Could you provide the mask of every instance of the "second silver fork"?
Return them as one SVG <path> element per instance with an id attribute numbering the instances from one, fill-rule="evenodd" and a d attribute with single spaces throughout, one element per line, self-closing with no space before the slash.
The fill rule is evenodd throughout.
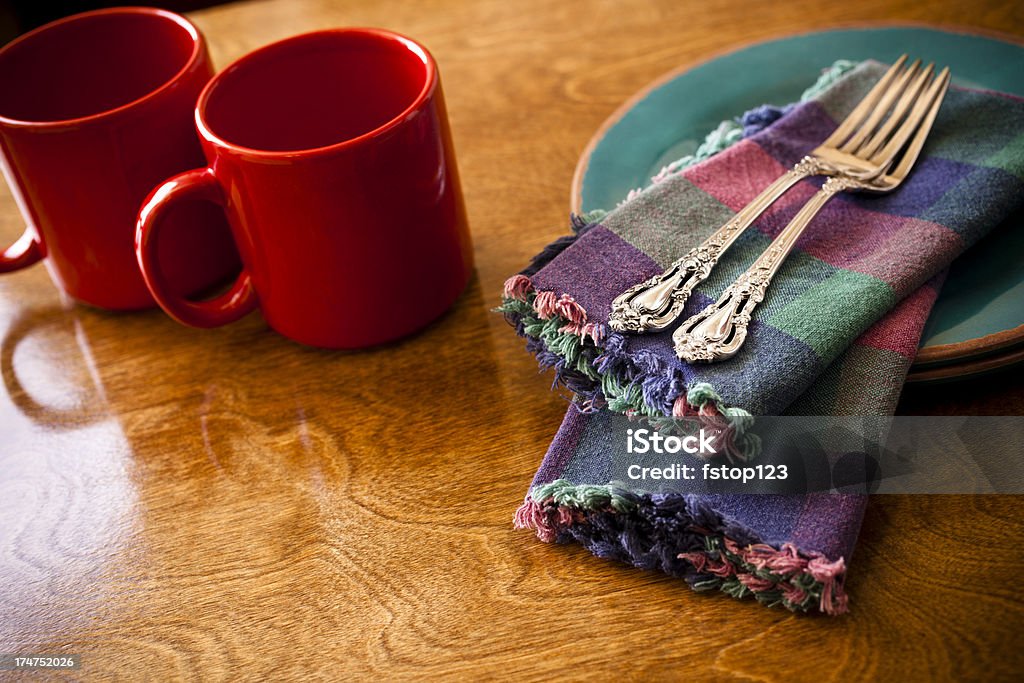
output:
<path id="1" fill-rule="evenodd" d="M 676 261 L 663 272 L 626 290 L 612 302 L 608 325 L 615 331 L 638 333 L 662 330 L 677 319 L 694 288 L 707 278 L 720 257 L 751 224 L 780 197 L 801 179 L 818 175 L 844 176 L 868 180 L 884 172 L 884 165 L 878 160 L 886 150 L 882 145 L 891 133 L 898 119 L 912 104 L 930 76 L 931 67 L 921 72 L 919 60 L 904 69 L 907 57 L 903 54 L 825 141 L 767 188 L 701 244 Z M 883 122 L 883 118 L 891 108 L 894 114 Z"/>
<path id="2" fill-rule="evenodd" d="M 753 310 L 764 299 L 768 286 L 795 244 L 816 214 L 837 194 L 845 191 L 885 193 L 896 190 L 907 177 L 916 162 L 931 129 L 949 84 L 950 76 L 948 68 L 940 73 L 914 102 L 905 119 L 886 126 L 891 134 L 878 154 L 887 155 L 883 163 L 884 172 L 871 179 L 860 179 L 847 176 L 834 176 L 825 181 L 822 187 L 799 211 L 750 268 L 725 290 L 716 302 L 684 322 L 673 334 L 674 349 L 679 357 L 689 362 L 714 362 L 735 356 L 745 341 Z"/>

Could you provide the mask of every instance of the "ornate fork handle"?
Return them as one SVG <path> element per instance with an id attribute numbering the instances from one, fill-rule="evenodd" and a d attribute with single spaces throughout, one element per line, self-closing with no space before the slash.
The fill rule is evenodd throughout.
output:
<path id="1" fill-rule="evenodd" d="M 750 268 L 725 290 L 717 301 L 683 323 L 673 335 L 674 347 L 678 356 L 689 362 L 712 362 L 730 358 L 738 352 L 745 339 L 753 310 L 761 302 L 772 279 L 811 220 L 834 195 L 842 191 L 870 187 L 870 183 L 845 176 L 834 176 L 826 180 L 821 189 L 811 198 Z"/>
<path id="2" fill-rule="evenodd" d="M 614 331 L 635 333 L 661 330 L 668 326 L 678 317 L 694 288 L 706 279 L 719 258 L 745 229 L 790 188 L 803 178 L 833 173 L 833 169 L 818 159 L 807 156 L 769 186 L 752 201 L 702 243 L 674 262 L 662 273 L 629 288 L 612 302 L 609 325 Z"/>

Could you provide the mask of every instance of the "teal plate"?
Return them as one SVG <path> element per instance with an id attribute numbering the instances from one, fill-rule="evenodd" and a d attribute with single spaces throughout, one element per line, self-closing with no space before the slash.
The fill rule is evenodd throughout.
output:
<path id="1" fill-rule="evenodd" d="M 805 88 L 816 80 L 822 68 L 839 59 L 892 61 L 904 52 L 951 68 L 956 85 L 997 90 L 1024 96 L 1024 46 L 990 37 L 919 27 L 884 27 L 822 31 L 756 44 L 667 75 L 638 93 L 608 119 L 591 141 L 579 162 L 572 192 L 575 210 L 613 207 L 634 188 L 644 186 L 664 165 L 697 149 L 705 134 L 724 120 L 763 103 L 783 104 L 797 100 Z M 1018 359 L 1024 340 L 1024 213 L 1007 221 L 955 263 L 925 328 L 914 370 L 926 367 L 943 378 L 970 373 L 979 358 L 987 359 L 986 367 L 999 365 L 998 357 Z"/>

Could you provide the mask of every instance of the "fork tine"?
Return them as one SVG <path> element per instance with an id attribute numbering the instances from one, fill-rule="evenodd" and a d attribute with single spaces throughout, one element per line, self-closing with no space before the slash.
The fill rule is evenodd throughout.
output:
<path id="1" fill-rule="evenodd" d="M 890 84 L 895 78 L 908 58 L 908 54 L 903 54 L 897 60 L 862 100 L 847 116 L 823 144 L 823 146 L 836 147 L 848 137 L 871 111 L 877 101 L 888 88 Z"/>
<path id="2" fill-rule="evenodd" d="M 948 66 L 931 84 L 923 97 L 919 98 L 907 118 L 893 135 L 886 145 L 869 160 L 878 165 L 889 163 L 906 143 L 919 127 L 923 120 L 931 114 L 932 104 L 937 99 L 941 100 L 945 93 L 949 80 L 949 71 Z"/>
<path id="3" fill-rule="evenodd" d="M 887 139 L 922 92 L 930 81 L 934 73 L 934 64 L 929 64 L 927 68 L 921 72 L 910 86 L 904 93 L 883 126 L 872 137 L 866 144 L 855 151 L 856 155 L 863 158 L 868 158 L 877 151 Z"/>
<path id="4" fill-rule="evenodd" d="M 951 76 L 949 68 L 945 67 L 937 77 L 937 92 L 932 95 L 933 100 L 924 118 L 921 122 L 898 165 L 893 169 L 890 175 L 895 178 L 903 180 L 915 163 L 926 141 L 949 86 Z"/>
<path id="5" fill-rule="evenodd" d="M 868 118 L 858 129 L 851 138 L 840 147 L 841 152 L 852 154 L 875 129 L 895 101 L 905 89 L 908 83 L 910 83 L 920 67 L 920 60 L 916 60 L 885 93 L 877 105 L 873 109 Z"/>

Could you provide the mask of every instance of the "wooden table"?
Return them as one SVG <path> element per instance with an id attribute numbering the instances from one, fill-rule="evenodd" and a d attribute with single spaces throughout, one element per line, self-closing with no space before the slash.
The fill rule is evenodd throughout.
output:
<path id="1" fill-rule="evenodd" d="M 503 279 L 565 228 L 573 167 L 591 133 L 623 100 L 662 72 L 750 42 L 795 32 L 876 19 L 963 25 L 1024 35 L 1024 16 L 1014 0 L 984 4 L 901 0 L 756 2 L 667 0 L 628 7 L 618 2 L 330 2 L 273 0 L 228 5 L 194 14 L 220 65 L 268 41 L 326 26 L 381 25 L 416 36 L 429 46 L 441 64 L 474 239 L 478 274 L 452 312 L 413 339 L 364 353 L 334 353 L 299 347 L 266 330 L 258 315 L 213 332 L 185 329 L 158 312 L 119 316 L 62 304 L 43 267 L 0 278 L 0 319 L 5 387 L 0 396 L 0 652 L 83 653 L 83 677 L 93 679 L 284 679 L 310 675 L 580 678 L 593 668 L 614 677 L 773 680 L 1005 679 L 1024 670 L 1024 605 L 1017 582 L 1024 571 L 1024 504 L 1016 497 L 880 497 L 872 501 L 848 581 L 852 612 L 844 618 L 802 617 L 717 595 L 696 595 L 677 580 L 598 559 L 579 547 L 547 545 L 511 528 L 511 517 L 567 405 L 493 308 Z M 907 391 L 901 410 L 915 413 L 1024 413 L 1022 372 L 981 383 Z M 21 232 L 21 220 L 5 189 L 0 202 L 0 244 Z"/>

